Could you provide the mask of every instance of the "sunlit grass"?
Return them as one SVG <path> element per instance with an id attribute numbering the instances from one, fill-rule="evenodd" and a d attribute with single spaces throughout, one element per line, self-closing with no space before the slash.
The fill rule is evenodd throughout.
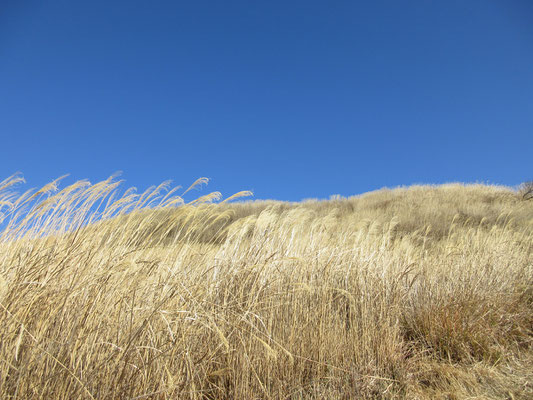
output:
<path id="1" fill-rule="evenodd" d="M 16 175 L 0 183 L 0 377 L 0 398 L 131 398 L 238 399 L 471 398 L 533 399 L 532 329 L 533 322 L 533 202 L 523 200 L 510 188 L 479 185 L 420 186 L 379 191 L 352 198 L 298 203 L 267 202 L 221 203 L 216 191 L 187 204 L 167 182 L 139 194 L 132 190 L 120 191 L 120 182 L 113 177 L 97 184 L 81 181 L 60 190 L 58 180 L 35 192 L 18 193 L 22 180 Z"/>

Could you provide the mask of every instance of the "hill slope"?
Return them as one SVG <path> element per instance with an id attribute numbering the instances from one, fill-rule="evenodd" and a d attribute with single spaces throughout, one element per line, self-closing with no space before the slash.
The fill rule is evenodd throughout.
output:
<path id="1" fill-rule="evenodd" d="M 216 194 L 184 206 L 177 197 L 159 197 L 160 187 L 140 195 L 127 194 L 108 200 L 118 185 L 110 180 L 94 185 L 79 183 L 47 197 L 48 188 L 24 205 L 24 198 L 11 192 L 13 181 L 0 185 L 0 200 L 5 214 L 4 231 L 0 236 L 0 394 L 6 398 L 189 398 L 193 399 L 258 398 L 509 398 L 533 398 L 532 348 L 533 310 L 533 202 L 521 201 L 509 188 L 474 185 L 421 186 L 379 191 L 347 199 L 287 203 L 271 201 L 213 205 Z"/>

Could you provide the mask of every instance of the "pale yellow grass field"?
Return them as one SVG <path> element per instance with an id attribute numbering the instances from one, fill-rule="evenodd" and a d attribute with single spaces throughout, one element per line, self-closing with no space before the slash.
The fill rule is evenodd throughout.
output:
<path id="1" fill-rule="evenodd" d="M 54 183 L 35 195 L 13 193 L 18 178 L 13 177 L 0 184 L 0 219 L 3 229 L 0 235 L 0 398 L 95 399 L 351 399 L 363 398 L 408 399 L 533 399 L 533 201 L 522 201 L 510 188 L 479 185 L 420 186 L 374 192 L 352 198 L 298 203 L 262 202 L 210 204 L 219 194 L 208 195 L 188 205 L 163 185 L 136 196 L 131 190 L 118 197 L 118 182 L 112 179 L 93 185 L 83 181 L 57 192 Z"/>

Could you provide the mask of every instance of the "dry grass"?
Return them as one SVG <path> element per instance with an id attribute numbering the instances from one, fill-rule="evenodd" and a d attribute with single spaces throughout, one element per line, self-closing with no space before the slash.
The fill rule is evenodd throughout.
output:
<path id="1" fill-rule="evenodd" d="M 0 366 L 0 398 L 99 399 L 352 399 L 356 398 L 419 399 L 533 399 L 533 205 L 508 188 L 477 185 L 421 186 L 379 191 L 352 198 L 298 203 L 262 202 L 211 204 L 220 197 L 216 192 L 187 205 L 165 184 L 138 195 L 131 191 L 118 195 L 118 182 L 112 179 L 93 185 L 83 181 L 59 191 L 55 182 L 36 193 L 18 194 L 12 191 L 19 180 L 15 175 L 0 184 Z"/>

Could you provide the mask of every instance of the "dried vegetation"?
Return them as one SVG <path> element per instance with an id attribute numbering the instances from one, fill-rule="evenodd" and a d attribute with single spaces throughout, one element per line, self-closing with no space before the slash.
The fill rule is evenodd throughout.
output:
<path id="1" fill-rule="evenodd" d="M 119 195 L 119 182 L 113 178 L 93 185 L 82 181 L 58 191 L 56 181 L 39 191 L 20 194 L 14 191 L 21 179 L 15 175 L 0 184 L 0 398 L 101 399 L 374 399 L 533 399 L 533 204 L 509 188 L 479 185 L 418 186 L 378 191 L 352 198 L 296 203 L 271 202 L 216 203 L 220 195 L 215 192 L 186 205 L 166 183 L 140 194 L 130 190 Z"/>

